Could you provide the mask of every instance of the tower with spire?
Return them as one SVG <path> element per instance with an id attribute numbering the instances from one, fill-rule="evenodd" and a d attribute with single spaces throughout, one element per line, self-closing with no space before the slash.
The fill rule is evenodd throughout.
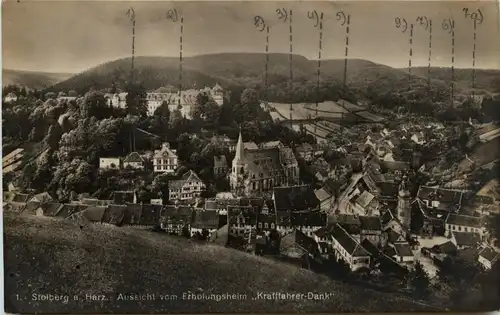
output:
<path id="1" fill-rule="evenodd" d="M 240 128 L 238 142 L 237 141 L 235 156 L 232 162 L 232 167 L 230 177 L 230 182 L 231 190 L 239 194 L 244 190 L 244 178 L 246 170 L 246 165 L 244 147 L 241 131 L 241 126 Z"/>
<path id="2" fill-rule="evenodd" d="M 398 194 L 397 217 L 398 219 L 406 230 L 409 231 L 411 226 L 411 196 L 408 185 L 407 176 L 403 176 L 403 178 L 400 184 Z"/>

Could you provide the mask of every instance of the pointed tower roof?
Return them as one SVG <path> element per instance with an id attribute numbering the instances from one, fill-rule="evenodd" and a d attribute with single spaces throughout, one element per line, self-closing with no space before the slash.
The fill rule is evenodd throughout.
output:
<path id="1" fill-rule="evenodd" d="M 236 150 L 235 159 L 242 160 L 244 156 L 244 146 L 242 138 L 241 130 L 241 126 L 240 128 L 238 142 L 237 141 Z"/>

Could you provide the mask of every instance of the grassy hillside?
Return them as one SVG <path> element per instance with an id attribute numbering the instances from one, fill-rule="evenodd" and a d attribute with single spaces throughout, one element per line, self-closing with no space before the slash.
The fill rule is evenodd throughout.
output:
<path id="1" fill-rule="evenodd" d="M 6 69 L 2 69 L 2 85 L 5 86 L 10 85 L 14 85 L 23 86 L 28 89 L 41 89 L 49 87 L 62 81 L 64 81 L 73 76 L 73 74 L 61 73 L 55 73 L 37 72 L 16 70 Z"/>
<path id="2" fill-rule="evenodd" d="M 93 226 L 78 227 L 71 222 L 55 221 L 49 218 L 21 216 L 5 213 L 4 219 L 6 311 L 12 313 L 23 313 L 46 312 L 57 313 L 76 312 L 80 313 L 115 312 L 139 313 L 160 312 L 298 312 L 328 312 L 405 311 L 430 310 L 420 304 L 400 297 L 340 283 L 293 266 L 213 245 L 198 244 L 187 240 L 128 228 Z M 270 292 L 334 293 L 328 300 L 283 300 L 279 301 L 251 300 L 259 291 Z M 232 293 L 247 294 L 249 299 L 216 302 L 208 300 L 194 301 L 182 300 L 182 292 L 214 294 Z M 178 294 L 178 300 L 163 301 L 159 298 L 151 301 L 116 301 L 119 293 L 126 294 Z M 31 301 L 32 293 L 47 293 L 68 295 L 72 298 L 68 303 Z M 105 295 L 106 301 L 85 301 L 85 294 Z M 72 295 L 78 295 L 81 300 L 74 301 Z"/>

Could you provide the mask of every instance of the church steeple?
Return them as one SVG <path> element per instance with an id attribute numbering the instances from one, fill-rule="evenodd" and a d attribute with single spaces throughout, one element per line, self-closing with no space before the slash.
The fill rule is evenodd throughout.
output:
<path id="1" fill-rule="evenodd" d="M 236 149 L 235 160 L 240 161 L 243 159 L 244 155 L 244 148 L 241 131 L 241 126 L 240 128 L 238 142 L 237 141 Z"/>
<path id="2" fill-rule="evenodd" d="M 399 187 L 398 199 L 397 212 L 397 217 L 405 229 L 409 231 L 411 227 L 411 196 L 408 185 L 407 177 L 405 175 Z"/>

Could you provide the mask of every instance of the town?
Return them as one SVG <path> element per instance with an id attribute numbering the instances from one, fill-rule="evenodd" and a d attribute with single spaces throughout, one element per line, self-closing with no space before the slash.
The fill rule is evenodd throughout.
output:
<path id="1" fill-rule="evenodd" d="M 480 122 L 476 119 L 448 122 L 414 113 L 386 110 L 379 105 L 366 106 L 364 101 L 339 99 L 323 103 L 295 104 L 296 110 L 287 119 L 286 104 L 266 102 L 252 87 L 242 91 L 236 105 L 231 103 L 235 96 L 218 84 L 201 89 L 142 92 L 114 93 L 92 90 L 80 95 L 74 91 L 49 92 L 39 95 L 9 87 L 12 91 L 4 94 L 4 144 L 29 142 L 34 145 L 4 146 L 3 169 L 4 179 L 3 208 L 5 212 L 71 221 L 82 228 L 91 224 L 164 233 L 166 237 L 186 238 L 232 248 L 271 259 L 279 259 L 313 271 L 391 292 L 403 292 L 421 300 L 432 299 L 434 295 L 447 294 L 457 303 L 469 291 L 462 285 L 487 277 L 499 264 L 499 203 L 497 151 L 500 127 L 493 122 Z"/>

